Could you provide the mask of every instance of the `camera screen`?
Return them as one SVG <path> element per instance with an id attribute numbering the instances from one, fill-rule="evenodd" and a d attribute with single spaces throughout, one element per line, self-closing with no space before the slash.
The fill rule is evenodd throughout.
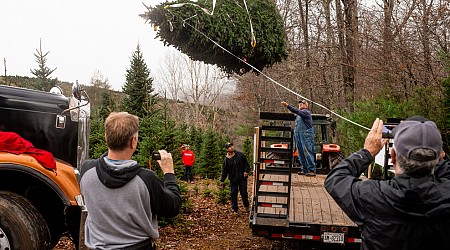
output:
<path id="1" fill-rule="evenodd" d="M 393 131 L 392 133 L 393 129 L 398 125 L 396 124 L 384 124 L 383 127 L 382 134 L 382 138 L 393 138 Z"/>

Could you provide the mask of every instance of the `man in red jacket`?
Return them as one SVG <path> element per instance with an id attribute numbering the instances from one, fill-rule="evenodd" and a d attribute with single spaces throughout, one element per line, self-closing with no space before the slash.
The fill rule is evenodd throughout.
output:
<path id="1" fill-rule="evenodd" d="M 182 161 L 184 165 L 184 181 L 188 181 L 187 175 L 189 171 L 189 175 L 190 181 L 192 183 L 194 183 L 194 180 L 192 171 L 192 167 L 194 163 L 195 159 L 195 155 L 194 155 L 193 151 L 190 150 L 190 146 L 189 145 L 185 145 L 185 148 L 182 153 Z"/>

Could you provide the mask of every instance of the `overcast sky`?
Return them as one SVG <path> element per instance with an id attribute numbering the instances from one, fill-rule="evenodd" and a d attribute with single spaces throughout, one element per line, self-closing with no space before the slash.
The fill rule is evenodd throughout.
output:
<path id="1" fill-rule="evenodd" d="M 42 52 L 50 52 L 47 57 L 47 66 L 52 69 L 57 68 L 50 76 L 63 81 L 73 82 L 77 80 L 82 84 L 88 84 L 94 73 L 98 71 L 107 78 L 114 89 L 120 90 L 125 80 L 126 69 L 130 67 L 130 58 L 139 41 L 145 60 L 153 75 L 157 73 L 159 69 L 158 63 L 163 59 L 165 54 L 176 49 L 162 46 L 163 44 L 159 39 L 155 39 L 156 33 L 151 25 L 145 22 L 139 15 L 145 12 L 146 8 L 142 3 L 153 6 L 162 2 L 158 0 L 79 0 L 75 1 L 59 0 L 2 0 L 0 10 L 0 48 L 1 70 L 0 75 L 4 75 L 4 59 L 6 59 L 7 75 L 14 75 L 34 77 L 29 71 L 38 67 L 34 54 L 39 46 L 39 39 L 42 39 Z"/>

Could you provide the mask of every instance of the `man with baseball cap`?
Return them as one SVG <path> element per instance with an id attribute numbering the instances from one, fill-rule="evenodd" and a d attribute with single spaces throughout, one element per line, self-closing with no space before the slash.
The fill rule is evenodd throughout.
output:
<path id="1" fill-rule="evenodd" d="M 249 202 L 247 188 L 247 182 L 248 174 L 250 171 L 250 167 L 248 162 L 244 154 L 234 149 L 233 143 L 227 142 L 225 146 L 227 153 L 223 163 L 222 170 L 221 178 L 220 179 L 222 188 L 224 185 L 224 180 L 228 177 L 230 181 L 230 194 L 231 198 L 232 212 L 234 213 L 238 212 L 238 193 L 240 193 L 246 212 L 249 212 Z"/>
<path id="2" fill-rule="evenodd" d="M 359 177 L 373 161 L 375 156 L 383 147 L 386 141 L 382 139 L 383 122 L 377 118 L 366 138 L 363 149 L 353 154 L 336 166 L 328 175 L 324 184 L 326 189 L 345 212 L 361 228 L 362 249 L 450 249 L 450 238 L 448 234 L 450 230 L 450 178 L 447 170 L 434 171 L 438 162 L 443 156 L 441 134 L 435 123 L 424 118 L 418 116 L 409 118 L 402 122 L 393 130 L 394 138 L 394 144 L 391 153 L 391 159 L 394 166 L 395 176 L 390 180 L 371 180 L 361 181 Z"/>
<path id="3" fill-rule="evenodd" d="M 296 115 L 295 123 L 294 132 L 295 143 L 297 148 L 298 158 L 301 164 L 302 170 L 297 174 L 303 174 L 312 177 L 316 176 L 315 156 L 314 149 L 314 126 L 311 112 L 308 108 L 309 106 L 307 100 L 300 100 L 298 109 L 290 105 L 287 102 L 283 101 L 280 103 L 289 110 Z"/>

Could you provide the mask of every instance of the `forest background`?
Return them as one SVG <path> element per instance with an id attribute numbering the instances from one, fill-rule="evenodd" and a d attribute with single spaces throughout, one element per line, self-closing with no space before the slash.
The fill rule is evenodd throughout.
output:
<path id="1" fill-rule="evenodd" d="M 450 125 L 450 30 L 450 3 L 446 0 L 409 0 L 401 1 L 387 0 L 366 2 L 354 0 L 277 0 L 276 5 L 284 23 L 286 44 L 288 55 L 285 60 L 263 70 L 263 74 L 234 74 L 224 73 L 214 66 L 191 60 L 183 54 L 169 54 L 158 69 L 149 69 L 138 44 L 130 57 L 130 66 L 123 70 L 127 80 L 121 91 L 113 91 L 107 77 L 98 72 L 93 75 L 89 83 L 81 83 L 90 97 L 92 111 L 91 116 L 90 157 L 97 157 L 106 151 L 103 127 L 105 117 L 112 111 L 127 111 L 140 117 L 139 147 L 134 157 L 143 166 L 147 166 L 152 150 L 165 149 L 173 154 L 178 178 L 182 173 L 182 166 L 179 152 L 181 144 L 188 143 L 196 155 L 195 173 L 201 177 L 218 178 L 225 153 L 224 142 L 231 141 L 251 159 L 253 127 L 258 126 L 258 115 L 259 111 L 287 112 L 279 103 L 286 100 L 296 106 L 297 96 L 273 84 L 265 75 L 297 93 L 313 101 L 310 106 L 313 113 L 330 114 L 334 121 L 331 141 L 340 145 L 345 156 L 361 147 L 367 131 L 332 114 L 314 103 L 320 104 L 363 126 L 370 127 L 375 118 L 404 118 L 414 115 L 421 115 L 435 121 L 442 132 L 445 149 L 448 153 Z M 30 71 L 35 77 L 10 76 L 6 75 L 0 77 L 0 84 L 37 89 L 47 91 L 54 86 L 60 86 L 66 94 L 70 92 L 70 84 L 52 77 L 56 68 L 51 69 L 45 64 L 50 52 L 43 52 L 41 43 L 35 53 L 37 68 Z"/>

